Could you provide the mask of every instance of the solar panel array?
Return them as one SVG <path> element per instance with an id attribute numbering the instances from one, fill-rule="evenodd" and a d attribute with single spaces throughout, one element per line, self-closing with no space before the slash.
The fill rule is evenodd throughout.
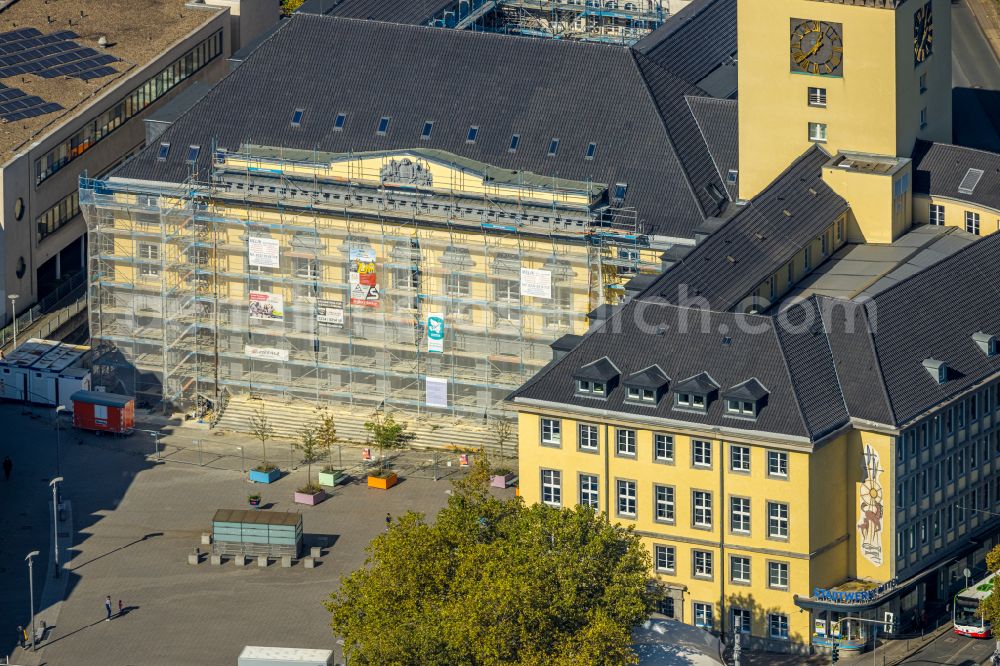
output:
<path id="1" fill-rule="evenodd" d="M 0 85 L 0 117 L 9 122 L 42 115 L 64 108 L 57 103 L 45 102 L 42 98 L 33 95 L 29 96 L 21 90 Z"/>
<path id="2" fill-rule="evenodd" d="M 80 37 L 72 31 L 62 31 L 45 35 L 33 27 L 0 33 L 0 79 L 27 74 L 32 74 L 47 78 L 65 76 L 87 80 L 98 78 L 117 72 L 110 64 L 119 60 L 113 56 L 81 45 L 74 40 Z"/>

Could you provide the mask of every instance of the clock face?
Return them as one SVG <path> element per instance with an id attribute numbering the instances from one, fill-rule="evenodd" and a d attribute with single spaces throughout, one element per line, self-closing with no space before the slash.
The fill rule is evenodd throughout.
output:
<path id="1" fill-rule="evenodd" d="M 790 25 L 790 68 L 792 72 L 826 76 L 843 76 L 843 33 L 842 24 L 822 21 L 798 19 L 792 18 Z"/>
<path id="2" fill-rule="evenodd" d="M 918 8 L 914 15 L 914 53 L 915 65 L 924 61 L 932 54 L 933 44 L 933 27 L 932 2 L 926 2 L 923 7 Z"/>

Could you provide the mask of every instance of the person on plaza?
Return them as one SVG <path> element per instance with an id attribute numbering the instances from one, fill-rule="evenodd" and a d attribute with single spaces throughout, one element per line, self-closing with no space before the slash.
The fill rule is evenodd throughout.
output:
<path id="1" fill-rule="evenodd" d="M 5 456 L 2 464 L 5 480 L 9 480 L 11 475 L 12 469 L 12 462 L 9 456 Z"/>
<path id="2" fill-rule="evenodd" d="M 386 527 L 386 532 L 388 532 L 391 526 L 391 516 L 387 511 L 385 519 Z"/>
<path id="3" fill-rule="evenodd" d="M 123 603 L 121 599 L 119 599 L 118 602 L 118 616 L 122 616 L 124 612 L 123 607 Z"/>
<path id="4" fill-rule="evenodd" d="M 22 626 L 19 625 L 17 629 L 18 629 L 18 642 L 19 646 L 23 649 L 27 647 L 28 639 L 27 633 Z"/>
<path id="5" fill-rule="evenodd" d="M 113 609 L 111 597 L 112 596 L 108 595 L 104 603 L 106 611 L 106 621 L 110 621 L 112 614 L 112 607 Z"/>

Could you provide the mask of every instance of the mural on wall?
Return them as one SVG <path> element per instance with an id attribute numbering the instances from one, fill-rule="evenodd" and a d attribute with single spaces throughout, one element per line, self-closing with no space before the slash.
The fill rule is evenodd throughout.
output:
<path id="1" fill-rule="evenodd" d="M 864 470 L 859 492 L 861 519 L 857 526 L 861 540 L 860 547 L 863 555 L 874 565 L 881 566 L 883 561 L 881 536 L 884 509 L 883 504 L 883 490 L 879 478 L 883 471 L 878 454 L 869 444 L 864 447 L 863 464 Z"/>

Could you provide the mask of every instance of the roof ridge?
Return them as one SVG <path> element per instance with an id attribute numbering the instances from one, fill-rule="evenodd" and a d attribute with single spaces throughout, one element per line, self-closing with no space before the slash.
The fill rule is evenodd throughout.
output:
<path id="1" fill-rule="evenodd" d="M 693 118 L 703 142 L 708 148 L 708 141 L 701 123 L 698 117 L 691 106 L 692 99 L 713 99 L 695 95 L 684 95 L 684 100 Z M 725 179 L 722 174 L 720 168 L 713 151 L 709 148 L 707 151 L 711 160 L 722 183 L 725 184 Z"/>
<path id="2" fill-rule="evenodd" d="M 790 387 L 795 399 L 797 414 L 802 424 L 804 431 L 812 442 L 813 439 L 812 432 L 806 419 L 802 405 L 800 394 L 797 384 L 789 366 L 784 344 L 778 330 L 779 327 L 775 326 L 772 318 L 772 322 L 770 329 L 774 337 L 780 353 L 781 362 L 788 378 Z"/>
<path id="3" fill-rule="evenodd" d="M 815 293 L 806 300 L 812 300 L 816 309 L 819 314 L 819 321 L 823 328 L 823 336 L 825 344 L 830 354 L 833 364 L 834 375 L 836 378 L 838 390 L 845 413 L 850 417 L 851 412 L 847 403 L 846 396 L 840 374 L 837 369 L 836 355 L 830 342 L 829 332 L 827 328 L 827 323 L 822 315 L 819 298 Z M 883 393 L 885 392 L 884 381 L 880 383 Z M 889 403 L 890 412 L 892 413 L 892 407 Z"/>
<path id="4" fill-rule="evenodd" d="M 1000 158 L 1000 153 L 988 150 L 944 142 L 920 141 L 929 147 L 928 150 L 936 146 L 939 146 L 947 148 L 955 148 L 963 151 L 979 153 L 995 158 Z"/>

